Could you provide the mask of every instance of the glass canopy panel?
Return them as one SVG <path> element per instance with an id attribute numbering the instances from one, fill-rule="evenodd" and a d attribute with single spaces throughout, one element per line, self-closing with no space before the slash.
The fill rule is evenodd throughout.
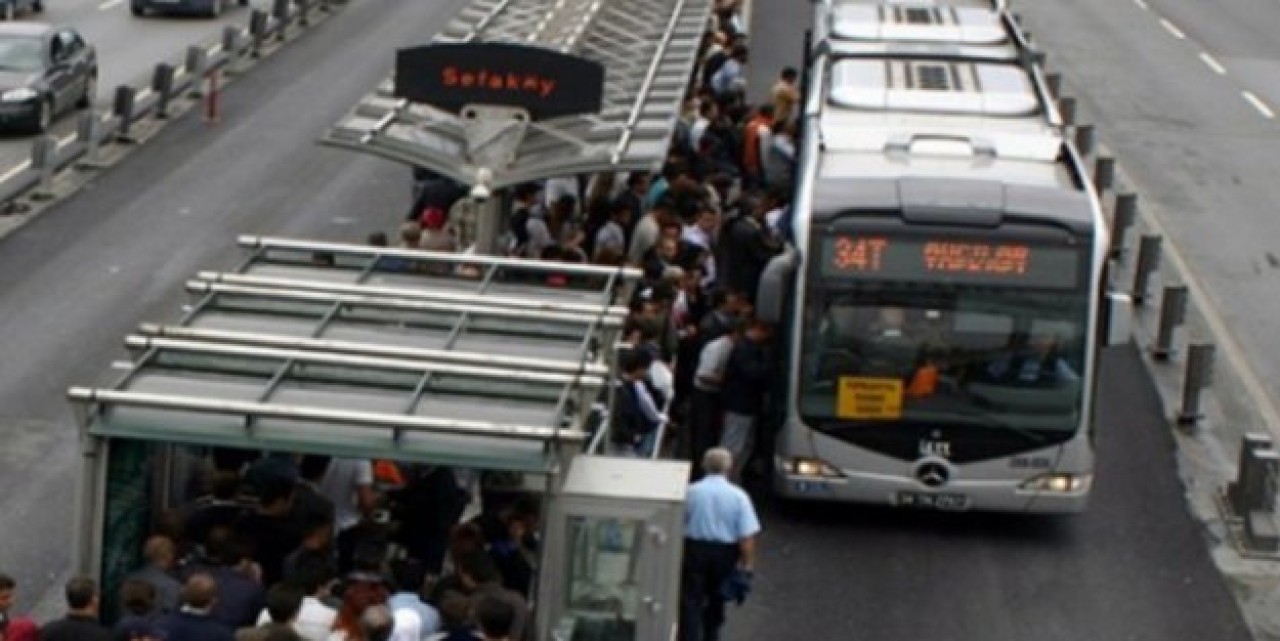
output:
<path id="1" fill-rule="evenodd" d="M 176 371 L 141 372 L 129 380 L 128 391 L 157 394 L 195 396 L 212 399 L 251 402 L 256 401 L 263 391 L 269 378 L 236 377 L 204 372 Z"/>
<path id="2" fill-rule="evenodd" d="M 212 311 L 202 311 L 187 325 L 194 328 L 213 330 L 234 331 L 297 337 L 310 336 L 316 325 L 318 318 L 294 317 L 272 314 L 258 314 Z"/>

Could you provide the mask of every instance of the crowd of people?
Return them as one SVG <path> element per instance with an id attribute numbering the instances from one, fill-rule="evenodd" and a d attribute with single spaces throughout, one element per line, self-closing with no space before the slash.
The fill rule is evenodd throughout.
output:
<path id="1" fill-rule="evenodd" d="M 620 380 L 611 417 L 610 444 L 612 453 L 647 456 L 664 445 L 697 463 L 711 445 L 724 445 L 735 457 L 739 474 L 752 459 L 759 424 L 773 363 L 770 358 L 771 327 L 754 317 L 754 301 L 763 270 L 788 241 L 800 94 L 796 69 L 782 69 L 763 104 L 749 105 L 745 92 L 749 47 L 741 27 L 737 0 L 717 1 L 715 25 L 707 31 L 700 65 L 694 75 L 662 171 L 560 177 L 514 186 L 499 249 L 510 255 L 540 261 L 634 267 L 643 272 L 623 334 L 629 349 L 618 356 Z M 417 196 L 396 242 L 397 247 L 458 252 L 474 243 L 475 212 L 465 187 L 429 171 L 418 171 Z M 389 246 L 388 235 L 379 231 L 368 239 L 374 245 Z M 553 272 L 545 279 L 548 286 L 566 282 L 564 277 Z"/>
<path id="2" fill-rule="evenodd" d="M 617 355 L 619 378 L 608 429 L 610 453 L 646 457 L 658 451 L 687 457 L 708 473 L 691 497 L 733 495 L 732 514 L 716 513 L 726 504 L 713 498 L 691 500 L 694 560 L 687 560 L 681 634 L 685 641 L 715 640 L 724 616 L 720 582 L 749 572 L 753 554 L 741 546 L 760 529 L 748 500 L 722 481 L 747 475 L 761 417 L 774 366 L 770 346 L 772 328 L 753 315 L 756 290 L 766 265 L 787 243 L 799 92 L 795 69 L 782 69 L 764 104 L 749 106 L 744 93 L 749 50 L 735 0 L 720 0 L 662 171 L 557 178 L 515 187 L 502 245 L 508 254 L 537 260 L 635 267 L 643 271 L 623 333 L 628 348 Z M 90 578 L 74 578 L 65 587 L 67 615 L 41 626 L 12 612 L 15 581 L 0 574 L 0 641 L 342 641 L 513 640 L 531 637 L 529 600 L 536 574 L 540 507 L 534 495 L 485 491 L 475 473 L 436 466 L 214 449 L 206 459 L 189 502 L 162 515 L 142 549 L 143 563 L 106 596 Z M 369 236 L 370 244 L 450 252 L 474 243 L 475 224 L 462 185 L 419 171 L 414 206 L 394 241 L 382 232 Z M 461 519 L 479 489 L 479 515 Z"/>
<path id="3" fill-rule="evenodd" d="M 11 613 L 16 583 L 0 574 L 0 638 L 4 641 L 439 641 L 524 639 L 536 559 L 534 536 L 541 511 L 536 495 L 481 491 L 483 509 L 471 519 L 460 520 L 476 488 L 463 472 L 441 467 L 321 456 L 262 455 L 252 451 L 216 449 L 198 478 L 204 492 L 179 508 L 165 513 L 142 548 L 143 561 L 106 600 L 93 580 L 75 577 L 66 586 L 67 616 L 41 626 Z"/>

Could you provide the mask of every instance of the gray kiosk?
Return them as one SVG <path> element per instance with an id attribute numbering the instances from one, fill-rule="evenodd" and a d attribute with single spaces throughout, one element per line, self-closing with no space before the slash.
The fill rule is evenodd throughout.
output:
<path id="1" fill-rule="evenodd" d="M 544 545 L 544 563 L 539 580 L 539 638 L 551 641 L 655 641 L 674 638 L 678 612 L 685 498 L 690 466 L 686 461 L 633 459 L 583 455 L 573 460 L 560 492 L 551 503 Z"/>

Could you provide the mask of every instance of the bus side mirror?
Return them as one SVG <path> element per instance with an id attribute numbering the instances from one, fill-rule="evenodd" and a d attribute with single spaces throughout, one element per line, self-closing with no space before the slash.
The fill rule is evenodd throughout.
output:
<path id="1" fill-rule="evenodd" d="M 1107 293 L 1105 300 L 1106 308 L 1104 317 L 1106 321 L 1106 346 L 1112 346 L 1125 345 L 1132 337 L 1133 304 L 1131 296 L 1127 293 L 1111 291 Z"/>
<path id="2" fill-rule="evenodd" d="M 796 267 L 797 257 L 795 250 L 789 246 L 785 252 L 772 258 L 763 271 L 758 287 L 755 309 L 757 319 L 772 325 L 777 325 L 784 322 L 787 305 Z"/>

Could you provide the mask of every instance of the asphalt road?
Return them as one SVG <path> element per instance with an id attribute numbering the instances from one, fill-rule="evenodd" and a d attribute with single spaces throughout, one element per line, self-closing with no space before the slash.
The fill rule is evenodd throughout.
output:
<path id="1" fill-rule="evenodd" d="M 1247 361 L 1273 405 L 1280 396 L 1280 353 L 1271 348 L 1280 322 L 1280 222 L 1275 203 L 1280 202 L 1280 183 L 1274 179 L 1280 161 L 1280 42 L 1274 37 L 1280 28 L 1280 5 L 1269 1 L 1199 2 L 1195 0 L 1078 0 L 1069 3 L 1014 0 L 1015 11 L 1023 14 L 1037 41 L 1049 52 L 1049 64 L 1065 73 L 1067 85 L 1141 193 L 1145 207 L 1157 217 L 1166 235 L 1178 248 L 1207 297 L 1199 306 L 1218 318 Z"/>
<path id="2" fill-rule="evenodd" d="M 864 641 L 927 639 L 933 641 L 1078 641 L 1082 639 L 1114 641 L 1240 641 L 1251 638 L 1229 589 L 1211 561 L 1201 527 L 1189 516 L 1161 403 L 1134 348 L 1112 349 L 1102 361 L 1098 418 L 1100 455 L 1096 494 L 1088 512 L 1075 517 L 1023 517 L 1008 515 L 952 515 L 828 505 L 778 507 L 766 499 L 760 504 L 765 530 L 755 592 L 746 606 L 731 613 L 727 639 L 849 638 Z M 760 101 L 781 67 L 800 64 L 797 44 L 809 23 L 809 14 L 788 3 L 757 1 L 753 9 L 750 96 Z M 1129 9 L 1128 2 L 1086 1 L 1067 3 L 1024 2 L 1017 8 L 1025 14 L 1055 11 L 1054 21 L 1078 4 L 1097 5 L 1099 14 Z M 1043 35 L 1051 60 L 1065 56 L 1047 34 Z M 1164 102 L 1149 104 L 1149 113 L 1158 113 Z M 1102 46 L 1080 43 L 1078 51 Z M 1117 37 L 1130 27 L 1115 25 Z"/>
<path id="3" fill-rule="evenodd" d="M 96 108 L 108 109 L 115 87 L 122 84 L 138 85 L 145 80 L 148 84 L 154 66 L 161 62 L 181 62 L 189 45 L 219 37 L 225 25 L 244 26 L 248 24 L 249 8 L 241 8 L 233 1 L 218 19 L 173 16 L 136 18 L 131 15 L 128 1 L 118 0 L 47 0 L 44 13 L 19 13 L 19 20 L 46 22 L 71 26 L 80 31 L 98 50 L 100 75 Z M 16 132 L 9 132 L 0 136 L 0 175 L 29 157 L 30 150 L 29 137 Z M 69 113 L 63 115 L 50 133 L 65 138 L 75 132 L 75 117 Z M 269 0 L 252 0 L 254 6 L 269 8 Z"/>
<path id="4" fill-rule="evenodd" d="M 1206 552 L 1200 528 L 1187 514 L 1169 435 L 1156 395 L 1133 348 L 1115 349 L 1103 359 L 1100 407 L 1100 462 L 1094 501 L 1084 514 L 1072 517 L 1032 517 L 1012 515 L 961 515 L 824 505 L 782 508 L 766 502 L 760 506 L 764 531 L 753 595 L 740 610 L 732 609 L 726 638 L 755 640 L 840 638 L 861 641 L 1030 641 L 1244 641 L 1251 638 L 1233 599 Z"/>
<path id="5" fill-rule="evenodd" d="M 99 382 L 111 360 L 122 357 L 121 339 L 143 319 L 175 319 L 183 302 L 182 283 L 200 268 L 231 267 L 238 253 L 233 238 L 247 232 L 357 241 L 374 229 L 392 230 L 409 204 L 409 170 L 388 162 L 318 146 L 314 141 L 390 71 L 395 47 L 425 43 L 463 3 L 459 0 L 430 2 L 352 2 L 339 20 L 328 21 L 229 86 L 223 96 L 221 125 L 207 126 L 197 117 L 177 121 L 93 185 L 0 242 L 0 414 L 0 569 L 19 578 L 21 608 L 31 607 L 67 569 L 77 467 L 75 423 L 63 396 L 68 385 Z"/>

